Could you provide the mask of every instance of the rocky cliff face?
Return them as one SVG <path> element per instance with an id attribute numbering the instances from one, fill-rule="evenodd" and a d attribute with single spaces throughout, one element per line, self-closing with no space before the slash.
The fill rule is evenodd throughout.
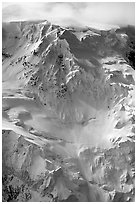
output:
<path id="1" fill-rule="evenodd" d="M 88 201 L 92 202 L 97 201 L 134 201 L 134 184 L 135 170 L 134 161 L 135 153 L 134 149 L 135 135 L 134 93 L 134 28 L 131 27 L 107 30 L 102 31 L 87 27 L 85 28 L 67 28 L 56 25 L 51 25 L 48 21 L 34 22 L 15 22 L 3 24 L 3 42 L 2 46 L 3 52 L 3 142 L 3 201 L 60 201 L 71 202 Z"/>

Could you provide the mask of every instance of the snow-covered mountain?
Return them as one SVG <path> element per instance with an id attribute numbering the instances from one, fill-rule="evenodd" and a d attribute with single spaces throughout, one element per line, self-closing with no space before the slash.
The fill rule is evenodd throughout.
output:
<path id="1" fill-rule="evenodd" d="M 68 202 L 81 201 L 134 201 L 134 187 L 135 168 L 134 164 L 135 120 L 134 108 L 135 62 L 134 63 L 135 50 L 134 27 L 129 26 L 120 28 L 115 28 L 108 30 L 99 30 L 89 27 L 63 27 L 56 25 L 52 25 L 47 21 L 33 21 L 31 22 L 19 22 L 3 23 L 2 33 L 3 87 L 3 201 L 64 201 Z"/>

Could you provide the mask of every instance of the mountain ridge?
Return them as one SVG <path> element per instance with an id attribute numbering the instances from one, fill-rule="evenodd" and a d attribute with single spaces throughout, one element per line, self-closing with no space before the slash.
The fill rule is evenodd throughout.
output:
<path id="1" fill-rule="evenodd" d="M 57 25 L 53 25 L 47 21 L 38 22 L 17 22 L 4 24 L 3 33 L 3 135 L 3 172 L 8 168 L 10 173 L 5 173 L 3 190 L 3 197 L 4 201 L 71 201 L 123 201 L 134 200 L 134 141 L 135 137 L 134 104 L 134 87 L 135 83 L 134 62 L 131 58 L 127 59 L 130 52 L 134 55 L 134 46 L 130 45 L 130 41 L 134 43 L 134 32 L 129 28 L 112 29 L 108 31 L 87 28 L 83 30 L 71 28 L 64 28 Z M 35 194 L 38 195 L 36 200 Z"/>

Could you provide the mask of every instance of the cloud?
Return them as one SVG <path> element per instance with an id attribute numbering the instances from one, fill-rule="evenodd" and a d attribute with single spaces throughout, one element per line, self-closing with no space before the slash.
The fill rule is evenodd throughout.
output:
<path id="1" fill-rule="evenodd" d="M 112 3 L 93 3 L 92 5 L 90 4 L 82 11 L 82 15 L 84 18 L 85 19 L 90 21 L 103 23 L 114 24 L 134 24 L 135 22 L 135 16 L 134 3 L 116 3 L 110 2 Z"/>
<path id="2" fill-rule="evenodd" d="M 87 25 L 89 26 L 93 24 L 93 23 L 102 24 L 125 25 L 129 24 L 134 25 L 135 23 L 135 3 L 127 2 L 109 2 L 105 3 L 101 2 L 102 3 L 96 2 L 97 3 L 89 2 L 69 2 L 63 3 L 65 2 L 40 3 L 36 2 L 30 3 L 26 3 L 19 2 L 21 3 L 14 2 L 16 3 L 4 3 L 3 6 L 3 10 L 2 15 L 3 21 L 9 21 L 32 20 L 39 20 L 43 19 L 51 21 L 52 23 L 68 25 L 71 24 L 83 25 Z"/>

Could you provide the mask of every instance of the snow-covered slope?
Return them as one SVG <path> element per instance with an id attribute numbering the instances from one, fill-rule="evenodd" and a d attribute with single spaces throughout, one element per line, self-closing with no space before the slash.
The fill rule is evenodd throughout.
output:
<path id="1" fill-rule="evenodd" d="M 110 201 L 134 201 L 134 152 L 135 129 L 134 102 L 134 86 L 135 82 L 134 69 L 134 28 L 130 27 L 124 28 L 117 28 L 109 30 L 99 30 L 91 28 L 67 28 L 56 25 L 52 25 L 46 21 L 20 22 L 3 23 L 3 42 L 2 46 L 3 52 L 3 150 L 3 197 L 4 201 Z"/>

